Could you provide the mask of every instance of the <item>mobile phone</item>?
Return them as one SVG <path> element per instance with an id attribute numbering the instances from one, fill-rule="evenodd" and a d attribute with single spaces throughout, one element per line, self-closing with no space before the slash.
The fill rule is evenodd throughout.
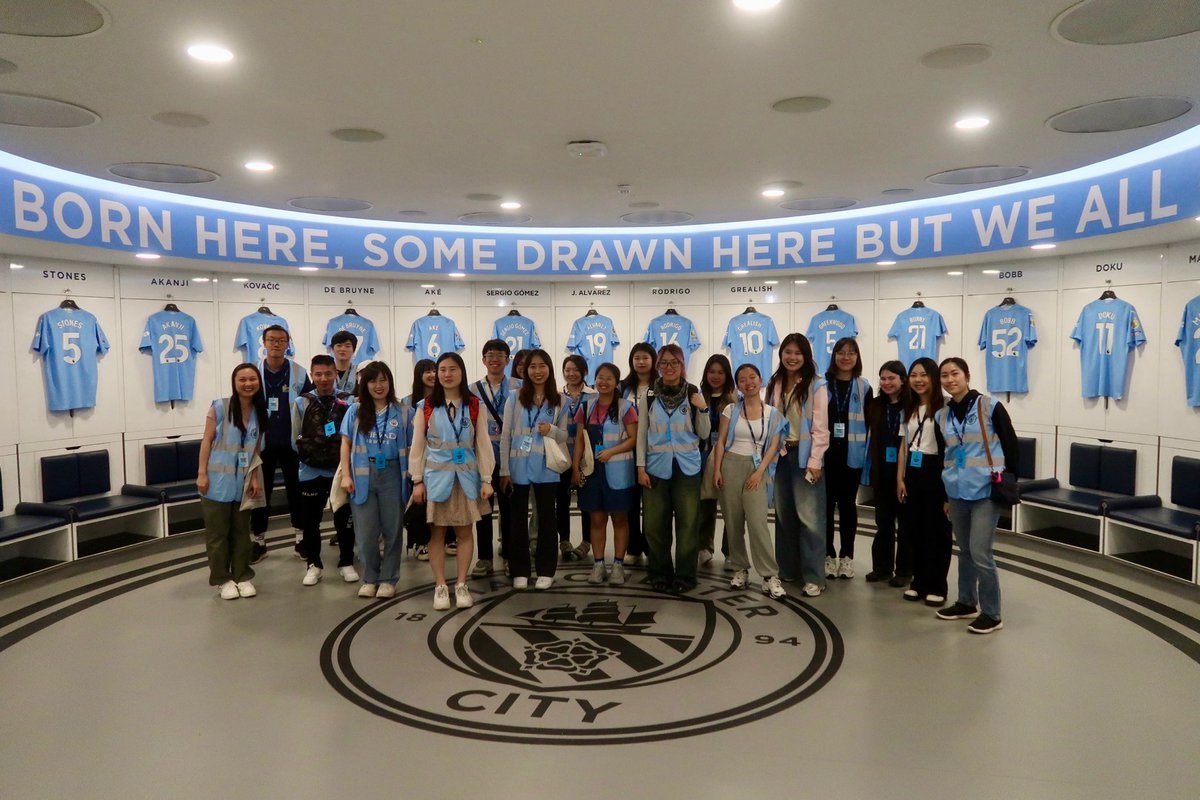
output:
<path id="1" fill-rule="evenodd" d="M 804 479 L 811 485 L 815 485 L 816 480 L 810 472 L 806 472 Z"/>

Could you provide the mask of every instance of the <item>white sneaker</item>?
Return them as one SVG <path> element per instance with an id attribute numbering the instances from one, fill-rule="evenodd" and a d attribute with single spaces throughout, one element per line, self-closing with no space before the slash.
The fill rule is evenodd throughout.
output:
<path id="1" fill-rule="evenodd" d="M 248 598 L 256 596 L 257 592 L 252 583 L 248 581 L 236 583 L 239 596 L 242 598 Z"/>
<path id="2" fill-rule="evenodd" d="M 309 565 L 302 580 L 302 585 L 307 586 L 315 586 L 320 580 L 322 576 L 322 569 L 318 567 Z"/>
<path id="3" fill-rule="evenodd" d="M 476 561 L 471 573 L 473 577 L 487 577 L 491 575 L 493 569 L 492 562 L 488 560 L 481 559 Z"/>
<path id="4" fill-rule="evenodd" d="M 838 560 L 832 557 L 827 556 L 825 559 L 825 571 L 826 577 L 831 579 L 837 577 L 838 564 Z"/>
<path id="5" fill-rule="evenodd" d="M 357 594 L 361 598 L 372 598 L 376 597 L 377 591 L 377 586 L 374 584 L 370 584 L 364 583 L 360 588 Z"/>
<path id="6" fill-rule="evenodd" d="M 528 587 L 528 578 L 524 577 L 517 577 L 512 579 L 513 588 L 516 590 L 526 590 Z"/>
<path id="7" fill-rule="evenodd" d="M 604 562 L 595 562 L 588 579 L 588 583 L 594 585 L 599 585 L 604 583 L 607 577 L 605 566 Z"/>
<path id="8" fill-rule="evenodd" d="M 219 595 L 221 599 L 228 600 L 237 599 L 240 595 L 238 590 L 238 586 L 233 580 L 224 582 L 220 587 Z"/>
<path id="9" fill-rule="evenodd" d="M 440 584 L 435 587 L 433 606 L 434 610 L 447 610 L 451 607 L 448 587 L 444 584 Z"/>
<path id="10" fill-rule="evenodd" d="M 358 582 L 360 578 L 359 575 L 353 566 L 339 567 L 339 573 L 344 581 L 348 583 Z"/>
<path id="11" fill-rule="evenodd" d="M 854 569 L 851 557 L 843 557 L 838 560 L 837 569 L 837 577 L 843 579 L 850 579 L 854 577 Z"/>
<path id="12" fill-rule="evenodd" d="M 748 578 L 748 570 L 737 570 L 731 579 L 729 585 L 731 589 L 741 590 L 745 588 Z"/>
<path id="13" fill-rule="evenodd" d="M 626 578 L 622 563 L 618 562 L 614 562 L 609 577 L 609 581 L 610 585 L 624 585 Z"/>
<path id="14" fill-rule="evenodd" d="M 713 552 L 707 549 L 702 549 L 699 551 L 698 564 L 701 568 L 707 566 L 713 561 Z"/>
<path id="15" fill-rule="evenodd" d="M 457 608 L 468 608 L 473 606 L 474 601 L 467 584 L 460 583 L 455 586 L 455 604 Z"/>
<path id="16" fill-rule="evenodd" d="M 536 580 L 534 590 L 545 590 L 551 587 L 554 582 L 554 578 L 549 576 L 539 576 Z"/>
<path id="17" fill-rule="evenodd" d="M 415 551 L 416 559 L 420 561 L 429 561 L 429 551 L 427 545 L 417 545 Z"/>
<path id="18" fill-rule="evenodd" d="M 375 597 L 380 598 L 391 598 L 396 595 L 395 584 L 389 583 L 380 583 L 377 588 Z"/>
<path id="19" fill-rule="evenodd" d="M 787 596 L 786 592 L 779 578 L 775 576 L 766 578 L 763 584 L 763 592 L 774 599 L 782 599 Z"/>
<path id="20" fill-rule="evenodd" d="M 823 588 L 814 583 L 805 583 L 802 588 L 802 592 L 805 596 L 812 597 L 818 596 L 823 592 Z"/>
<path id="21" fill-rule="evenodd" d="M 445 543 L 444 548 L 444 552 L 447 557 L 456 557 L 457 553 L 457 540 L 453 540 Z"/>

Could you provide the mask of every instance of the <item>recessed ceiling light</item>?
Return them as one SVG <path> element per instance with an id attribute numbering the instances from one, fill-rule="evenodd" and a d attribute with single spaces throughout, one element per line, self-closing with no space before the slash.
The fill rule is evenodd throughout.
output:
<path id="1" fill-rule="evenodd" d="M 523 206 L 520 202 L 514 201 L 501 202 L 500 207 L 503 209 L 510 210 L 514 210 L 519 209 Z"/>
<path id="2" fill-rule="evenodd" d="M 777 285 L 779 282 L 776 280 L 768 280 L 763 282 L 766 285 Z"/>
<path id="3" fill-rule="evenodd" d="M 947 275 L 954 276 L 959 276 L 963 275 L 963 271 L 949 271 L 948 270 Z"/>
<path id="4" fill-rule="evenodd" d="M 10 270 L 17 270 L 24 269 L 24 265 L 17 263 L 10 263 L 9 266 Z"/>
<path id="5" fill-rule="evenodd" d="M 594 280 L 603 280 L 607 276 L 602 273 L 597 273 L 595 274 L 591 274 L 589 277 Z"/>
<path id="6" fill-rule="evenodd" d="M 421 283 L 420 288 L 426 289 L 430 289 L 435 288 L 435 284 L 422 284 Z"/>
<path id="7" fill-rule="evenodd" d="M 1200 222 L 1200 216 L 1199 216 L 1194 219 L 1199 222 Z"/>
<path id="8" fill-rule="evenodd" d="M 1031 246 L 1031 249 L 1036 250 L 1043 250 L 1054 249 L 1057 245 L 1053 243 L 1044 243 Z"/>
<path id="9" fill-rule="evenodd" d="M 794 280 L 794 284 L 807 284 L 808 280 Z"/>
<path id="10" fill-rule="evenodd" d="M 231 279 L 233 283 L 234 282 L 243 283 L 248 282 L 248 278 L 239 277 Z"/>
<path id="11" fill-rule="evenodd" d="M 608 152 L 607 147 L 603 142 L 595 140 L 575 140 L 567 143 L 566 148 L 572 156 L 583 159 L 598 158 L 604 157 Z"/>
<path id="12" fill-rule="evenodd" d="M 466 277 L 466 274 L 462 272 L 453 272 L 448 274 L 449 277 L 454 278 L 462 278 Z"/>
<path id="13" fill-rule="evenodd" d="M 785 192 L 783 189 L 777 188 L 768 188 L 761 192 L 762 196 L 769 198 L 776 198 L 784 196 Z"/>
<path id="14" fill-rule="evenodd" d="M 258 172 L 268 172 L 273 170 L 276 168 L 271 162 L 255 160 L 246 162 L 243 166 L 248 170 Z"/>
<path id="15" fill-rule="evenodd" d="M 608 287 L 607 285 L 599 284 L 594 288 L 601 289 L 607 289 Z"/>
<path id="16" fill-rule="evenodd" d="M 211 278 L 201 276 L 197 277 L 190 278 L 193 282 L 202 283 L 209 282 Z"/>
<path id="17" fill-rule="evenodd" d="M 220 45 L 209 43 L 199 43 L 189 46 L 187 50 L 188 55 L 197 60 L 207 63 L 225 63 L 231 61 L 234 57 L 232 51 Z"/>
<path id="18" fill-rule="evenodd" d="M 876 262 L 880 266 L 891 266 L 896 264 L 897 262 L 893 260 L 885 260 Z"/>
<path id="19" fill-rule="evenodd" d="M 975 116 L 971 117 L 966 117 L 958 120 L 954 123 L 954 127 L 961 130 L 971 130 L 980 129 L 988 126 L 991 122 L 988 118 L 980 116 Z"/>
<path id="20" fill-rule="evenodd" d="M 136 258 L 147 260 L 157 260 L 161 258 L 161 254 L 146 252 L 134 254 Z"/>
<path id="21" fill-rule="evenodd" d="M 749 274 L 749 270 L 745 269 L 734 269 L 731 274 L 736 275 L 745 275 Z"/>
<path id="22" fill-rule="evenodd" d="M 301 266 L 297 268 L 299 271 L 310 272 L 314 272 L 319 270 L 319 268 L 315 266 Z"/>
<path id="23" fill-rule="evenodd" d="M 986 270 L 982 270 L 982 274 L 999 274 L 1001 270 L 989 269 L 984 269 Z"/>
<path id="24" fill-rule="evenodd" d="M 768 10 L 780 4 L 781 0 L 733 0 L 733 5 L 740 10 L 752 12 L 758 12 Z"/>

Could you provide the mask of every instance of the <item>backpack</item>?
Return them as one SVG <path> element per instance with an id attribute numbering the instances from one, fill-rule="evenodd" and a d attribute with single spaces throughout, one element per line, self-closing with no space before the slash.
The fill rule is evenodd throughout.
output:
<path id="1" fill-rule="evenodd" d="M 324 429 L 326 422 L 333 422 L 340 431 L 342 420 L 348 407 L 344 402 L 335 397 L 327 419 L 324 406 L 314 393 L 307 393 L 300 396 L 309 400 L 302 419 L 300 432 L 296 441 L 297 450 L 301 461 L 314 469 L 327 470 L 335 469 L 340 462 L 341 438 L 337 431 L 331 436 L 326 435 Z"/>
<path id="2" fill-rule="evenodd" d="M 471 423 L 474 428 L 478 421 L 480 402 L 478 397 L 472 394 L 468 394 L 469 400 L 468 404 Z M 423 407 L 424 420 L 426 429 L 428 431 L 431 418 L 433 412 L 433 408 L 429 403 L 425 403 Z"/>

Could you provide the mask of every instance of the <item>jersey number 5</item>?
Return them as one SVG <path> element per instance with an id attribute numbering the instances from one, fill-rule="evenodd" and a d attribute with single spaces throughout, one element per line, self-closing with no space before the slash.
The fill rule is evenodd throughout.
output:
<path id="1" fill-rule="evenodd" d="M 80 347 L 77 343 L 80 337 L 80 333 L 76 332 L 65 332 L 62 334 L 61 349 L 64 353 L 63 357 L 63 361 L 68 364 L 75 364 L 79 362 L 82 354 Z"/>

